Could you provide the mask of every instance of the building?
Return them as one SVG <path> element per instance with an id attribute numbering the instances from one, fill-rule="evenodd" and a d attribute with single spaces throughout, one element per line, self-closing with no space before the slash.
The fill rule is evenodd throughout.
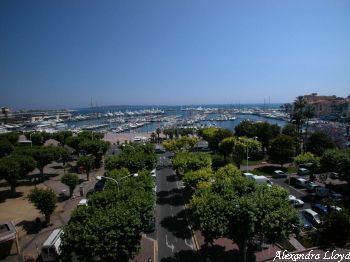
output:
<path id="1" fill-rule="evenodd" d="M 336 97 L 335 95 L 331 96 L 320 96 L 316 93 L 312 93 L 312 94 L 304 96 L 309 105 L 311 105 L 314 111 L 314 117 L 329 120 L 341 120 L 350 119 L 350 96 L 346 97 L 348 98 Z"/>

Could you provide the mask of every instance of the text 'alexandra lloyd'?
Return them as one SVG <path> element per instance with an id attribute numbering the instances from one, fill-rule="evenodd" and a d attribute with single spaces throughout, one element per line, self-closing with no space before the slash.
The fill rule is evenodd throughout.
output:
<path id="1" fill-rule="evenodd" d="M 329 251 L 327 251 L 323 254 L 315 253 L 314 250 L 310 250 L 309 252 L 305 253 L 298 253 L 296 254 L 290 253 L 286 250 L 282 251 L 277 251 L 273 261 L 277 260 L 281 260 L 302 261 L 312 260 L 329 261 L 335 261 L 339 262 L 344 261 L 350 261 L 350 252 L 346 253 L 338 253 L 337 250 Z"/>

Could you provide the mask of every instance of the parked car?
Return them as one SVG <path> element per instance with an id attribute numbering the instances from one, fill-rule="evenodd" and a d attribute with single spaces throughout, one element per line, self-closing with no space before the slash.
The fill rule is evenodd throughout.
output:
<path id="1" fill-rule="evenodd" d="M 326 197 L 330 195 L 330 190 L 327 188 L 321 187 L 319 187 L 315 189 L 315 195 L 319 197 Z"/>
<path id="2" fill-rule="evenodd" d="M 313 182 L 309 182 L 306 184 L 306 188 L 308 192 L 315 192 L 320 186 L 316 184 Z"/>
<path id="3" fill-rule="evenodd" d="M 58 259 L 61 253 L 60 244 L 61 246 L 61 236 L 63 233 L 63 229 L 56 229 L 52 231 L 52 232 L 47 239 L 46 239 L 41 248 L 41 260 L 46 262 L 51 261 L 58 261 Z"/>
<path id="4" fill-rule="evenodd" d="M 297 178 L 295 183 L 297 184 L 295 185 L 302 187 L 306 187 L 306 186 L 308 182 L 306 179 L 302 178 Z"/>
<path id="5" fill-rule="evenodd" d="M 307 220 L 312 223 L 315 227 L 319 227 L 321 226 L 321 222 L 320 217 L 318 213 L 311 209 L 304 209 L 302 212 L 302 213 Z"/>
<path id="6" fill-rule="evenodd" d="M 80 200 L 77 206 L 88 206 L 88 199 L 84 198 Z"/>
<path id="7" fill-rule="evenodd" d="M 276 178 L 286 178 L 287 176 L 288 175 L 284 172 L 280 170 L 275 170 L 273 176 L 271 177 Z"/>
<path id="8" fill-rule="evenodd" d="M 329 197 L 331 199 L 337 202 L 339 202 L 343 200 L 343 196 L 339 193 L 337 193 L 333 191 L 331 191 Z"/>
<path id="9" fill-rule="evenodd" d="M 321 215 L 325 215 L 329 213 L 329 210 L 327 206 L 319 203 L 312 205 L 312 209 L 316 212 Z"/>
<path id="10" fill-rule="evenodd" d="M 156 169 L 153 169 L 151 172 L 151 176 L 154 177 L 156 177 Z"/>
<path id="11" fill-rule="evenodd" d="M 304 213 L 300 212 L 299 215 L 300 220 L 301 224 L 305 230 L 311 230 L 313 227 L 312 223 L 307 220 L 309 219 L 305 219 L 307 218 L 302 214 Z"/>
<path id="12" fill-rule="evenodd" d="M 301 207 L 305 204 L 304 203 L 302 200 L 295 198 L 297 199 L 294 199 L 290 200 L 290 202 L 293 206 L 294 207 Z"/>
<path id="13" fill-rule="evenodd" d="M 298 170 L 297 174 L 300 175 L 307 175 L 311 174 L 311 171 L 309 169 L 301 167 L 299 167 Z"/>

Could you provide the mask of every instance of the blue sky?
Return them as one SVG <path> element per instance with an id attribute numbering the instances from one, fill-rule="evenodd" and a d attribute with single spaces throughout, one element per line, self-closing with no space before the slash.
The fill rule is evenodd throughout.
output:
<path id="1" fill-rule="evenodd" d="M 350 95 L 350 1 L 325 0 L 279 0 L 235 1 L 179 0 L 139 1 L 129 0 L 97 1 L 81 0 L 33 1 L 1 0 L 0 5 L 0 105 L 15 108 L 46 108 L 89 107 L 91 98 L 100 105 L 176 104 L 261 103 L 270 96 L 270 102 L 290 102 L 298 95 L 315 92 L 319 94 L 345 96 Z"/>

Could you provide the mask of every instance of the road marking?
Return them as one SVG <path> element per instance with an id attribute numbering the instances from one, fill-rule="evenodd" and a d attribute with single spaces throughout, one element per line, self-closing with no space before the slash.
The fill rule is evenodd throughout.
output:
<path id="1" fill-rule="evenodd" d="M 188 243 L 186 238 L 185 240 L 185 244 L 193 250 L 194 250 L 194 246 L 193 243 L 191 240 L 192 243 Z"/>
<path id="2" fill-rule="evenodd" d="M 166 236 L 166 246 L 171 249 L 174 254 L 174 248 L 175 248 L 173 244 L 171 242 L 171 246 L 168 242 L 167 233 Z"/>

